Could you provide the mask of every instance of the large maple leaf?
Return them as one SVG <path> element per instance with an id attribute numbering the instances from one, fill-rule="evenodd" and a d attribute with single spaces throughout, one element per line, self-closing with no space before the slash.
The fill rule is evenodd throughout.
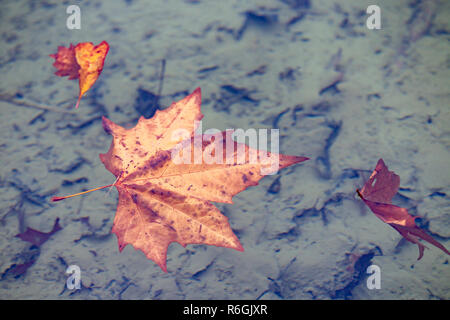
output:
<path id="1" fill-rule="evenodd" d="M 75 47 L 71 43 L 68 49 L 59 45 L 58 49 L 58 53 L 48 55 L 56 60 L 53 65 L 57 70 L 54 74 L 61 77 L 68 76 L 68 80 L 79 79 L 79 96 L 75 107 L 78 108 L 81 98 L 97 80 L 103 69 L 104 61 L 109 50 L 109 45 L 105 40 L 96 46 L 91 42 L 78 43 Z"/>
<path id="2" fill-rule="evenodd" d="M 195 130 L 203 116 L 200 109 L 201 101 L 201 92 L 199 87 L 190 95 L 162 111 L 158 110 L 152 118 L 148 119 L 141 117 L 134 128 L 126 129 L 103 117 L 103 127 L 113 138 L 109 151 L 99 156 L 105 166 L 116 178 L 115 186 L 119 194 L 117 210 L 113 225 L 112 232 L 116 234 L 120 252 L 128 243 L 144 252 L 147 257 L 159 265 L 163 271 L 167 272 L 166 263 L 167 250 L 170 243 L 177 242 L 183 246 L 190 244 L 206 244 L 243 251 L 243 247 L 232 231 L 227 219 L 211 202 L 232 203 L 232 197 L 250 186 L 256 185 L 263 176 L 288 166 L 309 159 L 304 157 L 273 154 L 266 151 L 253 149 L 246 145 L 233 140 L 231 131 L 209 134 L 195 135 Z M 233 152 L 220 152 L 231 146 Z M 175 161 L 176 155 L 183 159 L 189 161 Z M 54 197 L 54 202 L 68 197 Z"/>
<path id="3" fill-rule="evenodd" d="M 379 159 L 375 169 L 361 190 L 357 190 L 358 195 L 377 217 L 384 222 L 388 224 L 396 230 L 407 240 L 418 245 L 419 251 L 418 261 L 422 258 L 425 247 L 418 238 L 422 239 L 437 247 L 446 253 L 450 255 L 450 253 L 443 245 L 433 238 L 423 230 L 416 226 L 415 221 L 418 217 L 412 216 L 408 213 L 407 209 L 391 204 L 393 196 L 397 193 L 400 183 L 400 177 L 388 169 L 383 160 Z"/>

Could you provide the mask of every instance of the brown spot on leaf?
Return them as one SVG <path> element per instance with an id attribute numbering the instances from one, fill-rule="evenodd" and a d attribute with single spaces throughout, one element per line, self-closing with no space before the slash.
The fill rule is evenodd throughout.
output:
<path id="1" fill-rule="evenodd" d="M 148 163 L 152 169 L 156 169 L 164 166 L 169 159 L 170 161 L 170 152 L 168 151 L 159 151 L 155 156 L 150 159 Z"/>

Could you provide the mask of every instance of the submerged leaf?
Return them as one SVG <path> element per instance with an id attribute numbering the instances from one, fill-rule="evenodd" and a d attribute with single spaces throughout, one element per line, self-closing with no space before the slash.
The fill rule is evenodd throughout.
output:
<path id="1" fill-rule="evenodd" d="M 38 247 L 40 246 L 50 238 L 53 234 L 62 229 L 60 225 L 59 224 L 59 218 L 57 218 L 51 231 L 46 233 L 28 227 L 25 232 L 21 233 L 15 236 L 23 240 L 29 242 Z"/>

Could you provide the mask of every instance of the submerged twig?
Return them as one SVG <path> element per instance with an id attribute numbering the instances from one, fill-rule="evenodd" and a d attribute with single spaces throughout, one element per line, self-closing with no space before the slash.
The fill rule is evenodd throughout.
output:
<path id="1" fill-rule="evenodd" d="M 33 108 L 43 110 L 56 112 L 70 114 L 76 114 L 76 112 L 74 111 L 70 111 L 62 109 L 55 108 L 37 103 L 28 101 L 22 98 L 20 99 L 15 98 L 14 95 L 6 94 L 0 94 L 0 101 L 3 101 L 16 106 Z"/>
<path id="2" fill-rule="evenodd" d="M 161 70 L 159 78 L 159 86 L 158 91 L 156 97 L 153 102 L 152 110 L 154 110 L 156 106 L 156 104 L 159 104 L 159 101 L 162 93 L 164 77 L 165 75 L 165 70 L 166 60 L 164 59 L 162 59 L 161 64 Z"/>
<path id="3" fill-rule="evenodd" d="M 166 60 L 164 59 L 162 59 L 161 63 L 161 69 L 159 83 L 158 96 L 160 96 L 162 92 L 163 86 L 163 84 L 165 73 Z"/>

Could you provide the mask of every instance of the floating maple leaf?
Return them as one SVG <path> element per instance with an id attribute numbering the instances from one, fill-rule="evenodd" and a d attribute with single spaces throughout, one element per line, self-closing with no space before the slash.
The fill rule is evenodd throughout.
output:
<path id="1" fill-rule="evenodd" d="M 256 185 L 263 176 L 293 164 L 308 160 L 304 157 L 280 155 L 254 149 L 233 140 L 230 131 L 209 135 L 194 135 L 196 127 L 203 116 L 200 109 L 201 93 L 199 87 L 191 94 L 163 111 L 158 110 L 150 120 L 141 117 L 134 128 L 126 129 L 103 117 L 103 128 L 114 137 L 109 150 L 106 154 L 99 155 L 106 168 L 116 176 L 115 186 L 119 194 L 118 206 L 113 225 L 112 232 L 116 234 L 120 252 L 128 243 L 142 251 L 166 272 L 166 262 L 167 248 L 171 242 L 177 242 L 184 246 L 188 244 L 204 244 L 235 249 L 243 252 L 243 247 L 232 231 L 227 219 L 210 201 L 232 203 L 232 197 L 250 186 Z M 177 154 L 193 159 L 198 151 L 204 159 L 214 157 L 216 161 L 191 161 L 176 164 L 173 160 L 173 154 Z M 219 150 L 228 145 L 234 147 L 232 155 L 220 155 Z M 251 156 L 256 156 L 260 159 L 269 159 L 269 161 L 250 162 Z M 184 138 L 177 133 L 181 129 L 189 135 Z M 277 156 L 278 166 L 273 166 L 272 156 Z M 58 201 L 69 197 L 54 197 L 52 201 Z M 243 158 L 238 157 L 238 149 L 245 154 Z M 110 185 L 83 192 L 76 195 L 111 186 Z"/>
<path id="2" fill-rule="evenodd" d="M 67 48 L 60 46 L 56 54 L 52 54 L 49 56 L 55 59 L 53 66 L 59 70 L 54 73 L 58 76 L 68 76 L 70 81 L 71 80 L 79 78 L 79 84 L 80 90 L 78 99 L 75 107 L 78 108 L 81 98 L 90 88 L 95 82 L 103 70 L 104 61 L 109 50 L 108 42 L 104 41 L 95 47 L 92 42 L 86 42 L 77 44 L 74 48 L 72 44 Z"/>
<path id="3" fill-rule="evenodd" d="M 422 258 L 425 246 L 418 240 L 418 237 L 441 249 L 446 253 L 450 255 L 450 253 L 445 247 L 416 225 L 415 221 L 418 217 L 411 216 L 406 209 L 391 204 L 391 200 L 398 190 L 400 183 L 400 177 L 388 169 L 383 160 L 379 159 L 375 169 L 369 179 L 361 190 L 357 190 L 358 195 L 377 217 L 394 228 L 407 240 L 418 245 L 419 249 L 419 254 L 418 261 Z"/>

